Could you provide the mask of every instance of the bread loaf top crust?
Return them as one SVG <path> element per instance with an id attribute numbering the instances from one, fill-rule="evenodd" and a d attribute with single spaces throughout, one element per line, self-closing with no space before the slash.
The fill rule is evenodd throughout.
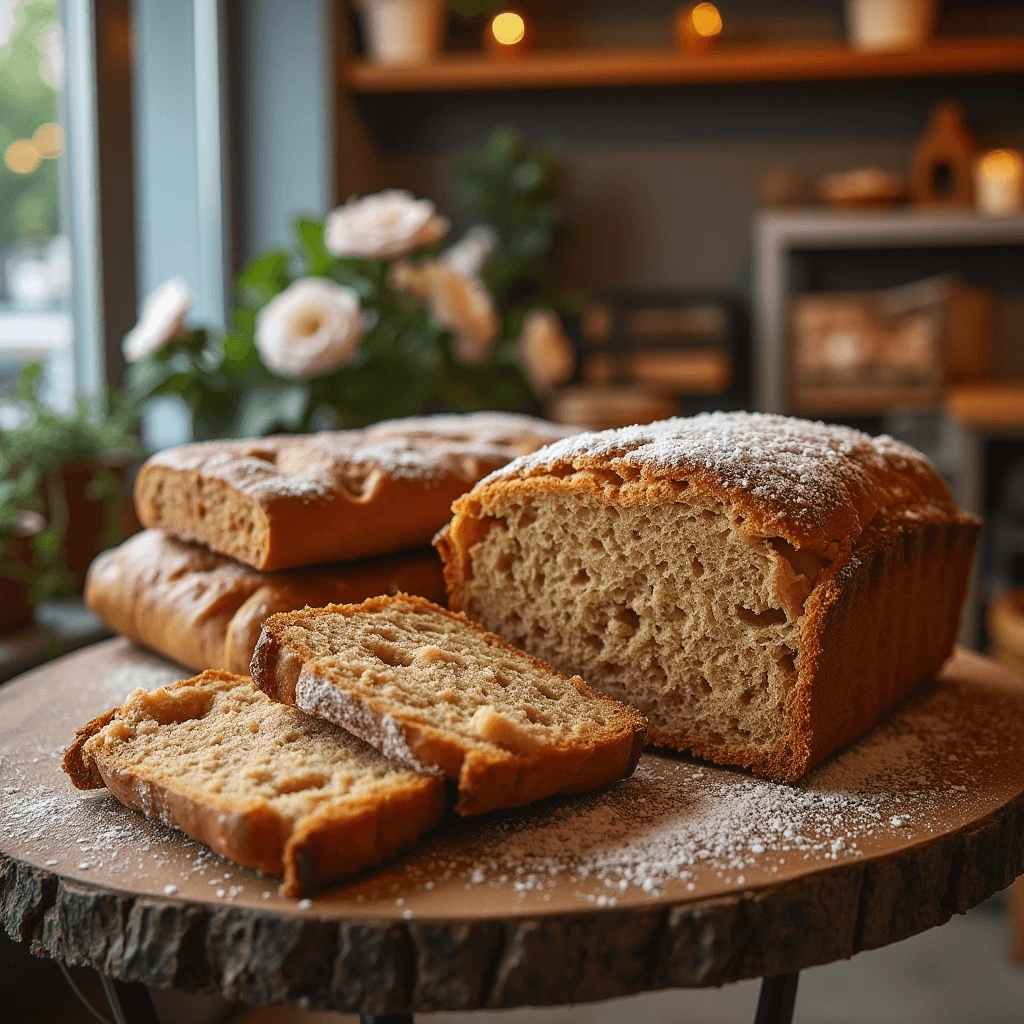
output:
<path id="1" fill-rule="evenodd" d="M 875 437 L 854 429 L 771 414 L 736 412 L 715 412 L 571 437 L 514 460 L 482 480 L 472 492 L 455 502 L 456 514 L 467 510 L 493 487 L 501 488 L 508 482 L 574 477 L 572 487 L 601 492 L 614 487 L 617 502 L 640 503 L 689 487 L 732 508 L 741 532 L 753 536 L 780 536 L 796 548 L 822 548 L 839 537 L 855 542 L 879 510 L 915 506 L 934 515 L 958 510 L 949 490 L 931 463 L 916 450 L 886 435 Z"/>
<path id="2" fill-rule="evenodd" d="M 158 453 L 141 468 L 135 487 L 136 508 L 143 526 L 165 529 L 183 540 L 199 541 L 214 550 L 259 569 L 270 570 L 366 557 L 424 545 L 449 516 L 451 502 L 487 473 L 516 457 L 572 433 L 570 429 L 527 416 L 497 413 L 395 419 L 362 429 L 250 440 L 201 442 Z"/>
<path id="3" fill-rule="evenodd" d="M 366 428 L 299 435 L 281 435 L 260 439 L 199 442 L 169 449 L 150 457 L 141 473 L 157 467 L 200 474 L 218 479 L 262 502 L 293 496 L 309 501 L 340 495 L 347 497 L 363 496 L 377 474 L 429 483 L 454 475 L 473 482 L 487 471 L 571 433 L 569 429 L 533 417 L 502 413 L 414 417 L 385 421 Z"/>

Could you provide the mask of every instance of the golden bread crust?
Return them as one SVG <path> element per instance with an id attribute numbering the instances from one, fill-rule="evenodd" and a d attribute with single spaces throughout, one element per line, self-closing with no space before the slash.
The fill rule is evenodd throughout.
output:
<path id="1" fill-rule="evenodd" d="M 114 708 L 82 727 L 65 753 L 62 766 L 78 789 L 107 788 L 121 803 L 167 825 L 176 827 L 231 861 L 272 874 L 283 875 L 283 891 L 297 897 L 331 880 L 377 863 L 412 845 L 422 832 L 436 824 L 444 813 L 445 795 L 442 781 L 402 771 L 403 780 L 380 793 L 324 802 L 311 813 L 294 820 L 282 816 L 269 802 L 255 795 L 250 799 L 228 798 L 191 789 L 184 783 L 154 777 L 130 768 L 104 753 L 103 730 L 117 723 L 126 706 Z M 164 688 L 171 695 L 185 691 L 212 691 L 252 685 L 249 679 L 223 671 L 210 671 Z"/>
<path id="2" fill-rule="evenodd" d="M 161 530 L 145 530 L 95 558 L 87 577 L 85 595 L 88 606 L 114 631 L 198 671 L 210 668 L 246 674 L 264 620 L 273 613 L 340 601 L 347 602 L 382 593 L 408 591 L 443 600 L 443 585 L 440 561 L 429 549 L 350 564 L 268 573 L 260 572 L 198 545 L 180 541 Z"/>
<path id="3" fill-rule="evenodd" d="M 713 414 L 569 438 L 498 470 L 455 503 L 453 521 L 436 535 L 452 610 L 469 611 L 468 587 L 473 577 L 473 553 L 499 520 L 502 501 L 527 502 L 532 496 L 565 495 L 569 506 L 581 496 L 620 508 L 651 508 L 692 496 L 724 509 L 733 530 L 754 544 L 782 537 L 797 553 L 828 556 L 803 609 L 796 685 L 785 701 L 783 739 L 769 752 L 739 743 L 714 742 L 680 716 L 677 728 L 651 727 L 647 741 L 692 752 L 716 762 L 741 765 L 780 781 L 794 781 L 834 750 L 860 736 L 917 683 L 936 672 L 952 651 L 981 521 L 958 509 L 945 483 L 924 456 L 889 438 L 871 438 L 857 431 L 758 414 Z"/>
<path id="4" fill-rule="evenodd" d="M 164 529 L 264 571 L 381 555 L 426 544 L 449 516 L 451 502 L 486 474 L 514 458 L 571 433 L 570 429 L 526 416 L 492 413 L 390 420 L 364 429 L 246 441 L 199 442 L 162 452 L 149 459 L 140 471 L 135 488 L 136 509 L 143 526 Z"/>
<path id="5" fill-rule="evenodd" d="M 251 666 L 253 683 L 275 700 L 295 704 L 297 683 L 304 674 L 332 684 L 340 691 L 330 708 L 336 722 L 390 755 L 424 770 L 433 769 L 458 782 L 459 799 L 455 809 L 465 816 L 523 804 L 558 793 L 572 793 L 597 788 L 633 773 L 643 746 L 647 722 L 638 710 L 591 689 L 578 676 L 571 681 L 584 697 L 607 706 L 610 720 L 598 737 L 561 744 L 552 743 L 520 755 L 493 744 L 471 743 L 456 733 L 396 708 L 385 695 L 368 697 L 343 691 L 337 679 L 322 680 L 317 674 L 315 659 L 295 642 L 294 633 L 325 615 L 356 616 L 409 606 L 449 618 L 498 649 L 550 674 L 571 682 L 549 666 L 465 618 L 415 596 L 401 594 L 372 598 L 358 605 L 336 605 L 273 616 L 266 621 Z"/>

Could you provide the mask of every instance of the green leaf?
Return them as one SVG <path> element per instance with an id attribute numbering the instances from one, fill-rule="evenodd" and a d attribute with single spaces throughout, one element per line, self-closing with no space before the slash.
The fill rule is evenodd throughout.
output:
<path id="1" fill-rule="evenodd" d="M 282 386 L 276 389 L 260 388 L 247 395 L 243 401 L 239 417 L 238 434 L 244 437 L 262 437 L 279 430 L 294 431 L 301 429 L 310 405 L 310 385 L 302 383 Z"/>
<path id="2" fill-rule="evenodd" d="M 291 282 L 289 272 L 290 254 L 285 250 L 270 250 L 254 259 L 243 268 L 236 278 L 236 286 L 244 300 L 262 305 L 284 290 Z"/>
<path id="3" fill-rule="evenodd" d="M 305 266 L 305 272 L 307 276 L 331 277 L 338 262 L 337 258 L 326 249 L 324 238 L 324 222 L 320 220 L 300 217 L 294 221 L 294 230 Z"/>

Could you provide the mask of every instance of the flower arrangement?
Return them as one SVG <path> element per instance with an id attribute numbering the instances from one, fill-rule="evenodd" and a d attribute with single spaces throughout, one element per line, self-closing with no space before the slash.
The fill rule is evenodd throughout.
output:
<path id="1" fill-rule="evenodd" d="M 223 335 L 186 325 L 191 300 L 183 280 L 170 280 L 146 301 L 139 322 L 124 340 L 131 392 L 141 401 L 163 394 L 179 395 L 191 411 L 195 439 L 358 426 L 383 418 L 433 411 L 530 408 L 544 390 L 573 374 L 574 352 L 554 310 L 567 304 L 553 288 L 549 255 L 562 217 L 553 193 L 551 157 L 529 149 L 512 133 L 498 132 L 483 155 L 466 163 L 459 188 L 471 213 L 483 222 L 445 249 L 450 225 L 430 201 L 395 188 L 350 200 L 320 220 L 300 219 L 295 224 L 296 249 L 268 251 L 250 263 L 237 278 L 238 303 L 230 330 Z M 545 337 L 538 342 L 537 321 L 529 316 L 545 309 Z"/>

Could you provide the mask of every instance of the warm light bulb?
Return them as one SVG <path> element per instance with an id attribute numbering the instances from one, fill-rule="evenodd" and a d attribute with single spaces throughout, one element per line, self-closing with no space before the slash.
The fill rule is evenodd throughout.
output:
<path id="1" fill-rule="evenodd" d="M 491 23 L 491 30 L 496 42 L 506 46 L 512 46 L 520 43 L 524 39 L 526 28 L 524 19 L 516 12 L 506 11 L 495 15 Z"/>
<path id="2" fill-rule="evenodd" d="M 20 139 L 9 144 L 4 153 L 4 161 L 6 165 L 12 172 L 22 175 L 31 173 L 39 166 L 42 157 L 39 151 L 32 141 L 25 139 Z"/>
<path id="3" fill-rule="evenodd" d="M 1022 156 L 1014 151 L 1003 149 L 997 149 L 991 151 L 983 156 L 980 162 L 980 169 L 983 174 L 992 178 L 1011 179 L 1019 175 L 1022 162 Z"/>
<path id="4" fill-rule="evenodd" d="M 32 142 L 43 159 L 55 159 L 61 155 L 64 149 L 64 133 L 62 128 L 59 124 L 50 122 L 39 126 L 33 135 Z"/>
<path id="5" fill-rule="evenodd" d="M 713 3 L 703 2 L 696 5 L 691 12 L 691 23 L 695 32 L 700 36 L 706 38 L 711 38 L 721 34 L 723 23 L 719 10 Z"/>

